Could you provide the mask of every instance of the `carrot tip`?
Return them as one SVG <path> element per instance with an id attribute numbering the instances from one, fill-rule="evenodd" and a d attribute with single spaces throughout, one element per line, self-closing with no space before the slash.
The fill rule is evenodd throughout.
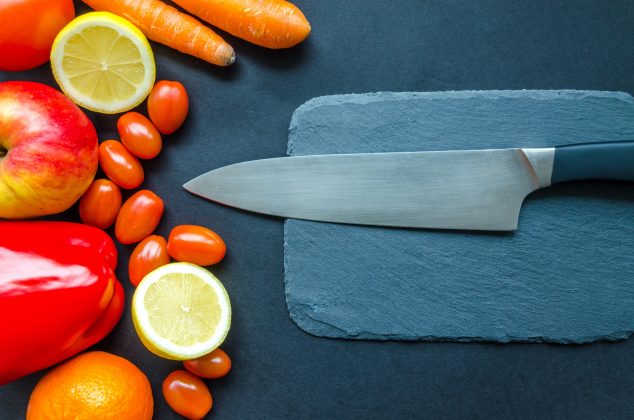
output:
<path id="1" fill-rule="evenodd" d="M 233 50 L 230 56 L 226 61 L 226 65 L 228 66 L 232 65 L 235 61 L 235 53 Z"/>

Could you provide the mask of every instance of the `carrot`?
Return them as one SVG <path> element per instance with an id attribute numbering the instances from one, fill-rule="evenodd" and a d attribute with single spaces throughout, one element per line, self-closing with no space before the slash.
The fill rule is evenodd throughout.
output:
<path id="1" fill-rule="evenodd" d="M 128 20 L 137 27 L 150 39 L 175 49 L 181 52 L 195 56 L 216 65 L 227 66 L 233 64 L 235 57 L 234 49 L 212 30 L 194 18 L 159 0 L 81 0 L 97 11 L 107 11 L 120 16 Z"/>
<path id="2" fill-rule="evenodd" d="M 310 24 L 302 13 L 295 5 L 283 0 L 171 0 L 176 4 L 201 19 L 235 36 L 260 46 L 276 49 L 291 47 L 303 41 L 309 34 L 311 30 Z"/>

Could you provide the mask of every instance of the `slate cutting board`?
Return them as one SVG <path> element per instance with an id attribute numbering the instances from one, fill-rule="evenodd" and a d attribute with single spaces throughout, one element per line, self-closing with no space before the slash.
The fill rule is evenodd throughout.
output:
<path id="1" fill-rule="evenodd" d="M 556 186 L 530 194 L 522 208 L 518 231 L 511 233 L 466 232 L 370 227 L 292 220 L 285 222 L 285 276 L 286 298 L 290 316 L 299 327 L 313 335 L 336 338 L 385 340 L 514 341 L 576 343 L 627 338 L 634 329 L 634 185 L 623 183 L 579 182 Z M 622 92 L 565 91 L 476 91 L 413 93 L 381 93 L 327 96 L 313 99 L 296 109 L 290 127 L 288 150 L 289 155 L 372 152 L 553 146 L 580 142 L 634 139 L 634 98 Z"/>

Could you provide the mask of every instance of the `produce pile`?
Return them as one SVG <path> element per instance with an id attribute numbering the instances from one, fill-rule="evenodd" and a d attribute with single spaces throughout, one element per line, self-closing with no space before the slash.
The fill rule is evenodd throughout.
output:
<path id="1" fill-rule="evenodd" d="M 112 332 L 125 310 L 124 286 L 115 275 L 118 261 L 116 242 L 134 246 L 127 269 L 129 286 L 134 290 L 130 312 L 140 342 L 157 357 L 182 361 L 182 367 L 165 377 L 162 389 L 166 402 L 176 412 L 189 419 L 202 419 L 212 410 L 213 398 L 205 380 L 226 376 L 231 368 L 231 358 L 220 348 L 231 328 L 231 302 L 223 284 L 208 268 L 224 259 L 227 248 L 222 238 L 208 227 L 188 224 L 173 226 L 167 238 L 155 233 L 167 204 L 162 198 L 145 187 L 144 162 L 164 152 L 162 136 L 177 133 L 189 114 L 189 95 L 180 81 L 156 80 L 155 59 L 149 39 L 221 67 L 235 63 L 235 51 L 211 26 L 265 48 L 290 48 L 305 40 L 312 28 L 298 7 L 283 0 L 173 0 L 185 13 L 159 0 L 82 0 L 95 11 L 76 16 L 72 0 L 17 0 L 0 4 L 0 71 L 24 71 L 49 63 L 59 88 L 29 81 L 0 82 L 0 205 L 0 304 L 16 320 L 0 331 L 0 385 L 50 367 L 31 393 L 26 419 L 107 418 L 151 419 L 154 411 L 154 398 L 146 375 L 129 361 L 117 355 L 88 349 Z M 118 139 L 101 138 L 82 108 L 105 114 L 117 114 Z M 60 222 L 45 218 L 78 207 L 79 220 Z"/>

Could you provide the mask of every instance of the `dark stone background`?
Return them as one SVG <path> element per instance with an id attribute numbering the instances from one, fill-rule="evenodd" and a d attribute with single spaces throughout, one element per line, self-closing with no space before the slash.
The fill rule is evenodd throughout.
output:
<path id="1" fill-rule="evenodd" d="M 213 269 L 227 287 L 234 306 L 234 322 L 224 348 L 233 358 L 234 368 L 229 377 L 209 383 L 216 401 L 211 417 L 220 419 L 487 418 L 630 418 L 634 416 L 634 341 L 576 346 L 525 344 L 496 345 L 492 344 L 374 342 L 322 339 L 306 334 L 289 319 L 285 301 L 283 275 L 283 221 L 209 204 L 186 193 L 180 186 L 195 175 L 223 165 L 251 159 L 281 156 L 286 153 L 287 131 L 293 110 L 309 98 L 328 94 L 385 91 L 423 91 L 501 89 L 577 89 L 634 92 L 634 2 L 577 0 L 557 1 L 421 1 L 307 1 L 296 1 L 312 24 L 313 32 L 306 43 L 288 51 L 269 51 L 226 36 L 237 52 L 237 63 L 230 69 L 221 69 L 153 43 L 159 79 L 181 80 L 191 95 L 191 112 L 185 127 L 165 140 L 165 149 L 158 158 L 145 164 L 147 179 L 144 185 L 166 199 L 166 212 L 157 233 L 166 235 L 175 224 L 192 223 L 210 226 L 225 239 L 230 249 L 225 260 Z M 143 348 L 133 330 L 128 309 L 114 332 L 95 347 L 127 357 L 144 371 L 153 383 L 157 419 L 180 418 L 165 405 L 160 389 L 163 378 L 180 364 L 158 358 Z M 31 389 L 44 372 L 39 372 L 0 388 L 0 419 L 23 418 Z M 25 73 L 0 73 L 0 80 L 31 80 L 54 84 L 48 65 Z M 103 139 L 115 137 L 115 117 L 89 114 Z M 132 247 L 120 246 L 119 276 L 126 287 L 128 305 L 132 290 L 127 279 L 127 260 Z M 76 207 L 51 219 L 78 220 Z M 77 1 L 78 13 L 88 10 Z"/>

